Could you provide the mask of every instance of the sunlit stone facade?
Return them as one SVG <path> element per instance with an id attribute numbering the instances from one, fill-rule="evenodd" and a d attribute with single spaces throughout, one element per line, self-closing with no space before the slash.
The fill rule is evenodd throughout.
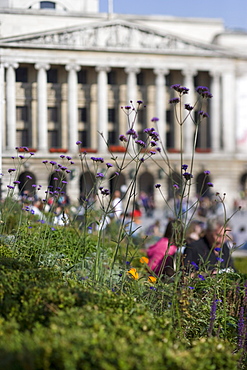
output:
<path id="1" fill-rule="evenodd" d="M 99 13 L 97 0 L 48 2 L 22 1 L 4 1 L 0 3 L 0 119 L 2 131 L 2 172 L 6 173 L 13 164 L 11 157 L 15 154 L 15 148 L 22 146 L 30 148 L 35 154 L 22 168 L 22 173 L 31 173 L 34 181 L 45 189 L 50 182 L 51 171 L 47 171 L 43 160 L 53 160 L 59 162 L 62 153 L 72 158 L 71 173 L 67 175 L 67 192 L 73 202 L 77 202 L 81 193 L 91 185 L 89 180 L 85 183 L 75 142 L 80 140 L 84 149 L 88 151 L 89 165 L 91 153 L 110 161 L 111 155 L 105 143 L 106 140 L 114 153 L 121 159 L 119 135 L 127 132 L 127 119 L 120 107 L 128 105 L 130 101 L 142 100 L 147 107 L 140 110 L 135 127 L 141 139 L 144 128 L 153 126 L 152 117 L 159 117 L 158 129 L 163 145 L 176 171 L 180 172 L 180 142 L 179 127 L 169 100 L 175 96 L 169 85 L 178 83 L 189 88 L 191 92 L 185 102 L 192 104 L 196 101 L 195 86 L 207 85 L 214 97 L 204 108 L 209 114 L 200 127 L 197 144 L 192 193 L 197 195 L 201 183 L 200 174 L 209 169 L 211 173 L 210 181 L 214 183 L 214 190 L 226 194 L 230 207 L 246 186 L 247 172 L 247 94 L 246 90 L 247 76 L 247 54 L 242 48 L 247 42 L 246 33 L 225 31 L 221 20 L 203 19 L 188 19 L 165 17 L 106 14 Z M 154 195 L 156 206 L 161 206 L 161 197 L 153 185 L 160 182 L 165 196 L 171 195 L 171 183 L 162 172 L 163 162 L 157 154 L 158 165 L 143 164 L 138 181 L 138 189 Z M 194 135 L 194 124 L 188 121 L 184 130 L 183 155 L 185 164 L 190 162 Z M 133 172 L 131 166 L 119 182 L 119 186 L 130 183 Z M 2 191 L 4 197 L 9 178 L 3 176 Z"/>

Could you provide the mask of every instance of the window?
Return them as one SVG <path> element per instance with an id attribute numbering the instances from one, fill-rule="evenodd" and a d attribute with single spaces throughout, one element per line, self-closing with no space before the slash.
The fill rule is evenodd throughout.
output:
<path id="1" fill-rule="evenodd" d="M 108 111 L 108 122 L 115 123 L 116 121 L 116 116 L 115 112 L 116 114 L 115 108 L 109 108 Z"/>
<path id="2" fill-rule="evenodd" d="M 40 4 L 40 9 L 55 9 L 56 5 L 54 2 L 46 1 L 41 1 Z"/>
<path id="3" fill-rule="evenodd" d="M 112 145 L 116 145 L 117 143 L 117 139 L 116 135 L 117 136 L 115 131 L 109 131 L 108 134 L 108 144 Z"/>
<path id="4" fill-rule="evenodd" d="M 17 106 L 16 109 L 16 118 L 17 122 L 20 121 L 27 122 L 28 120 L 28 107 L 26 106 Z"/>
<path id="5" fill-rule="evenodd" d="M 48 122 L 56 122 L 54 123 L 58 122 L 58 111 L 57 107 L 48 107 Z"/>
<path id="6" fill-rule="evenodd" d="M 49 148 L 58 148 L 60 147 L 58 130 L 48 130 L 48 144 Z"/>
<path id="7" fill-rule="evenodd" d="M 28 81 L 28 69 L 25 67 L 20 67 L 16 69 L 16 82 L 20 82 L 27 83 Z"/>
<path id="8" fill-rule="evenodd" d="M 77 73 L 78 79 L 78 83 L 81 84 L 87 84 L 87 70 L 83 69 L 78 72 Z"/>
<path id="9" fill-rule="evenodd" d="M 58 70 L 54 68 L 52 68 L 48 70 L 47 73 L 47 82 L 50 83 L 58 83 Z"/>
<path id="10" fill-rule="evenodd" d="M 30 143 L 29 144 L 29 140 L 28 129 L 17 129 L 16 132 L 16 144 L 18 147 L 23 146 L 24 146 L 28 147 Z"/>
<path id="11" fill-rule="evenodd" d="M 78 133 L 79 142 L 80 141 L 82 142 L 81 146 L 87 148 L 89 145 L 88 134 L 86 130 L 79 130 Z"/>
<path id="12" fill-rule="evenodd" d="M 85 107 L 81 107 L 83 108 L 78 108 L 78 122 L 87 122 L 87 108 Z"/>
<path id="13" fill-rule="evenodd" d="M 199 125 L 198 134 L 196 144 L 196 149 L 199 150 L 203 150 L 210 149 L 211 147 L 210 127 L 210 117 L 206 118 L 203 118 L 203 121 L 201 125 Z M 197 110 L 195 113 L 195 120 L 199 121 L 199 113 Z"/>
<path id="14" fill-rule="evenodd" d="M 174 148 L 175 143 L 174 136 L 174 122 L 173 111 L 167 109 L 166 114 L 167 129 L 166 136 L 167 148 Z"/>
<path id="15" fill-rule="evenodd" d="M 116 71 L 112 71 L 108 72 L 107 77 L 109 86 L 110 85 L 115 85 L 116 83 Z"/>
<path id="16" fill-rule="evenodd" d="M 139 86 L 143 86 L 144 84 L 144 73 L 143 72 L 139 72 L 141 73 L 137 74 L 137 85 Z"/>
<path id="17" fill-rule="evenodd" d="M 138 139 L 145 141 L 146 141 L 147 136 L 146 135 L 143 131 L 147 126 L 146 124 L 147 120 L 146 110 L 144 109 L 142 109 L 138 111 L 137 120 L 137 125 Z"/>
<path id="18" fill-rule="evenodd" d="M 108 108 L 108 143 L 112 145 L 116 145 L 117 143 L 117 136 L 116 119 L 116 112 L 115 108 Z"/>

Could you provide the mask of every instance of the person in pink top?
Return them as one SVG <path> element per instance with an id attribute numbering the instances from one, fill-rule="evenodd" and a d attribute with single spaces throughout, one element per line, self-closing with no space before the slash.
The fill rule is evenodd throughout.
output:
<path id="1" fill-rule="evenodd" d="M 177 240 L 177 236 L 181 233 L 181 223 L 177 220 L 172 220 L 168 222 L 168 223 L 163 237 L 153 245 L 149 246 L 147 253 L 149 260 L 148 264 L 149 268 L 155 272 L 155 274 L 159 276 L 163 274 L 166 275 L 171 276 L 174 274 L 173 257 L 177 251 L 177 247 L 175 244 L 175 240 Z"/>

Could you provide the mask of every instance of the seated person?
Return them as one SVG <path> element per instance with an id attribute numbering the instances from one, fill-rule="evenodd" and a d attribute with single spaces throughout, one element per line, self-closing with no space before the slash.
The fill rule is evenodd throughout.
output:
<path id="1" fill-rule="evenodd" d="M 226 230 L 223 223 L 215 218 L 210 218 L 212 219 L 208 219 L 204 236 L 195 241 L 193 241 L 187 245 L 184 251 L 184 255 L 183 264 L 186 270 L 191 272 L 202 268 L 203 270 L 208 271 L 215 273 L 220 270 L 230 268 L 234 269 L 233 261 L 231 257 L 230 251 L 227 245 L 226 240 Z"/>
<path id="2" fill-rule="evenodd" d="M 171 220 L 168 224 L 165 231 L 164 236 L 157 242 L 149 247 L 147 251 L 147 255 L 149 259 L 148 266 L 159 276 L 163 274 L 170 276 L 174 275 L 173 256 L 177 251 L 177 247 L 175 244 L 181 234 L 181 224 L 179 220 Z"/>

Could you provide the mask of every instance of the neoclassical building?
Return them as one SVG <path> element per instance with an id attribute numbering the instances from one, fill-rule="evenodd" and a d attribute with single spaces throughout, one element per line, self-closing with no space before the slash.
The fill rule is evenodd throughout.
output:
<path id="1" fill-rule="evenodd" d="M 6 174 L 13 165 L 12 155 L 16 155 L 15 147 L 28 147 L 34 154 L 30 160 L 22 165 L 19 188 L 39 184 L 45 189 L 53 181 L 51 171 L 47 171 L 43 160 L 59 161 L 61 153 L 72 158 L 71 173 L 68 173 L 66 191 L 75 203 L 83 191 L 91 185 L 90 177 L 82 173 L 76 142 L 81 140 L 83 150 L 109 161 L 113 152 L 119 157 L 123 156 L 118 136 L 127 132 L 126 116 L 121 108 L 141 99 L 146 107 L 140 110 L 135 127 L 139 137 L 143 138 L 143 129 L 153 126 L 152 117 L 158 117 L 158 129 L 161 140 L 175 170 L 180 171 L 180 144 L 179 127 L 169 100 L 175 96 L 170 86 L 174 83 L 189 87 L 190 91 L 186 101 L 193 105 L 197 97 L 195 87 L 199 85 L 208 86 L 213 97 L 204 108 L 209 115 L 200 127 L 196 148 L 196 159 L 194 173 L 193 194 L 198 193 L 201 175 L 205 169 L 210 170 L 215 192 L 227 193 L 227 201 L 231 205 L 246 188 L 247 170 L 247 61 L 247 34 L 243 32 L 226 30 L 222 20 L 112 14 L 99 13 L 98 0 L 73 0 L 47 1 L 25 0 L 4 0 L 0 5 L 0 105 L 2 172 Z M 160 169 L 162 162 L 157 158 L 159 165 L 143 165 L 138 180 L 138 189 L 150 193 L 154 193 L 154 184 L 161 183 L 166 196 L 170 195 L 170 183 Z M 183 153 L 185 162 L 190 162 L 195 126 L 189 121 L 184 134 Z M 130 168 L 119 183 L 127 185 L 133 174 Z M 6 194 L 9 177 L 5 175 L 2 179 L 2 197 Z M 154 195 L 157 206 L 161 204 L 158 193 Z M 26 184 L 27 173 L 33 178 L 30 184 Z"/>

